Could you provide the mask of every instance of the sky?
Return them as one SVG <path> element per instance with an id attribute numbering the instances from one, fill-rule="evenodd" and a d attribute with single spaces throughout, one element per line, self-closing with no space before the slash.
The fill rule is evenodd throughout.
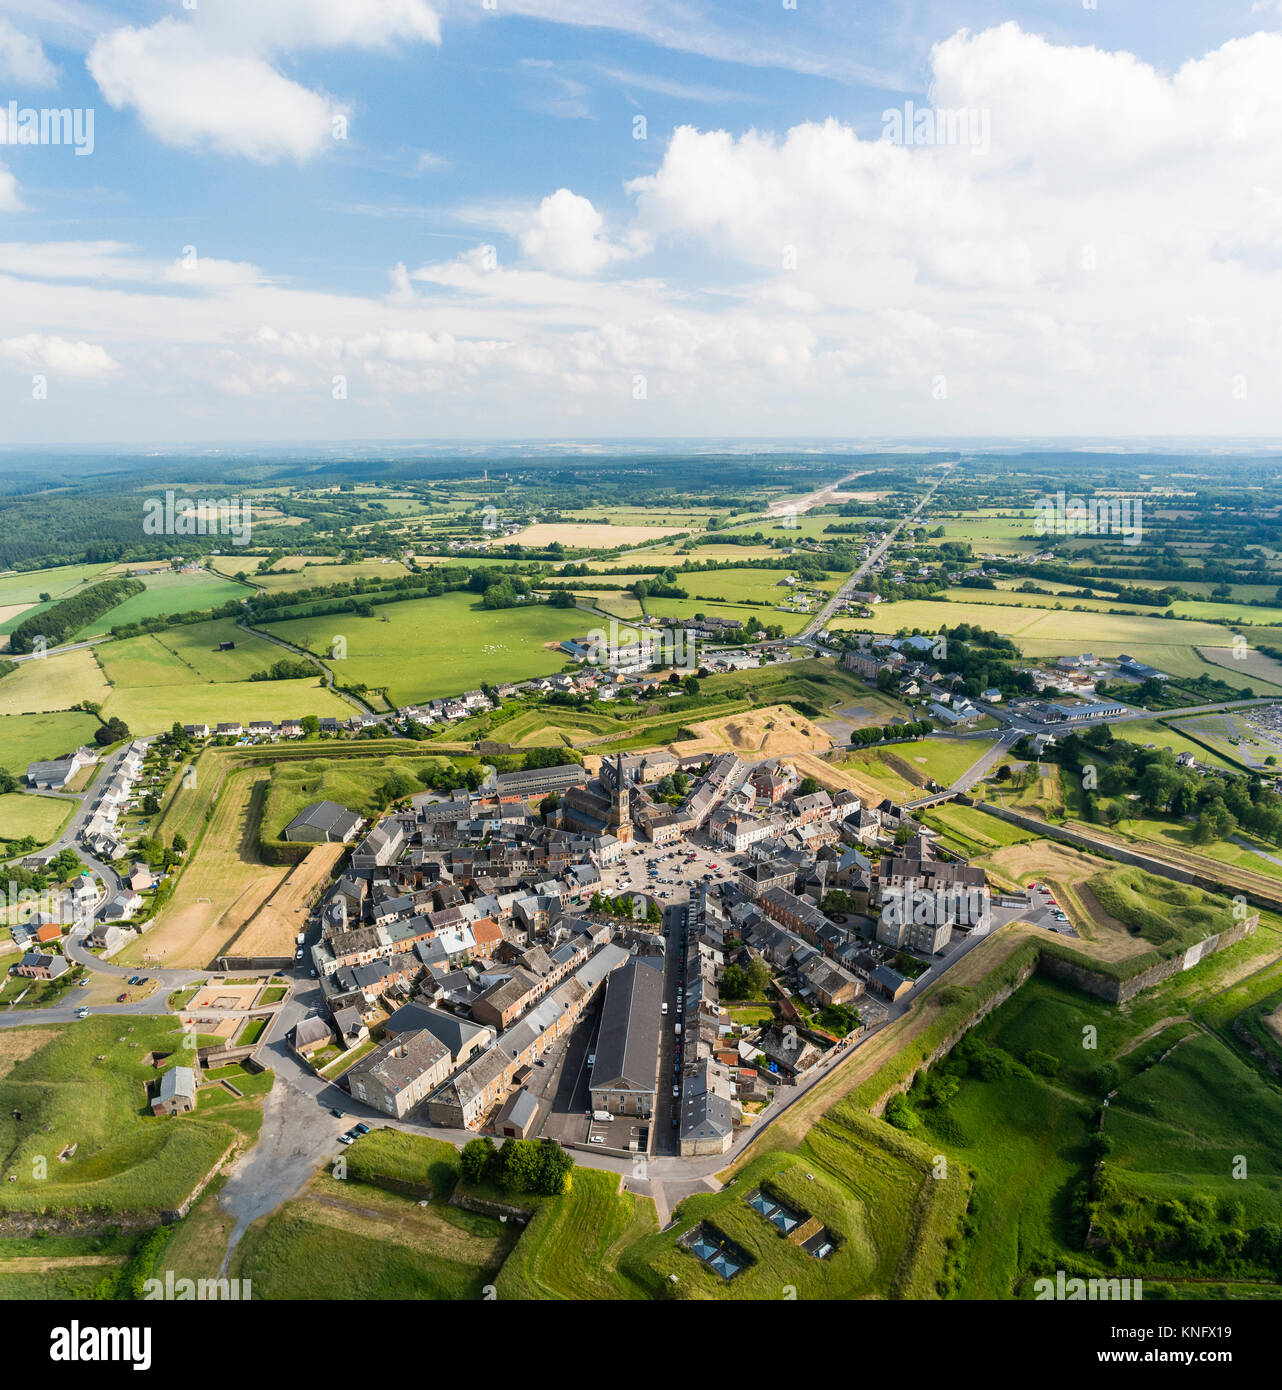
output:
<path id="1" fill-rule="evenodd" d="M 1282 0 L 424 0 L 0 0 L 0 445 L 446 439 L 1065 436 L 1267 438 L 1282 430 Z"/>

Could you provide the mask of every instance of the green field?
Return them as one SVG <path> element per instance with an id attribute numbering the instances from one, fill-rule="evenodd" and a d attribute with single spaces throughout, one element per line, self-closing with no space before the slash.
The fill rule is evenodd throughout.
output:
<path id="1" fill-rule="evenodd" d="M 253 561 L 244 562 L 233 570 L 220 563 L 217 567 L 222 574 L 235 574 L 237 570 L 247 568 L 247 582 L 271 592 L 290 592 L 335 584 L 371 579 L 388 582 L 405 576 L 408 572 L 404 564 L 398 561 L 370 560 L 347 564 L 323 563 L 314 562 L 305 566 L 261 575 L 254 572 L 256 567 Z M 234 557 L 221 557 L 229 562 L 234 561 Z"/>
<path id="2" fill-rule="evenodd" d="M 107 683 L 91 649 L 72 651 L 24 661 L 0 679 L 0 715 L 39 713 L 67 709 L 86 700 L 101 703 L 108 694 Z"/>
<path id="3" fill-rule="evenodd" d="M 79 746 L 92 743 L 99 722 L 93 716 L 77 712 L 0 716 L 0 765 L 19 775 L 23 775 L 29 762 L 52 759 L 72 752 Z"/>
<path id="4" fill-rule="evenodd" d="M 71 1025 L 38 1030 L 47 1039 L 34 1053 L 18 1061 L 0 1083 L 0 1161 L 6 1181 L 0 1183 L 0 1211 L 95 1211 L 100 1213 L 151 1212 L 178 1206 L 234 1140 L 238 1130 L 257 1126 L 257 1105 L 226 1094 L 228 1104 L 205 1104 L 205 1092 L 195 1113 L 175 1118 L 154 1118 L 146 1111 L 144 1085 L 157 1076 L 149 1055 L 182 1053 L 182 1034 L 172 1018 L 97 1016 Z M 56 1156 L 71 1143 L 77 1145 L 76 1155 L 64 1164 Z M 0 1052 L 14 1042 L 0 1036 Z"/>
<path id="5" fill-rule="evenodd" d="M 80 564 L 48 569 L 0 575 L 0 608 L 13 605 L 38 603 L 40 594 L 48 592 L 52 601 L 56 601 L 103 574 L 110 566 L 103 564 Z"/>
<path id="6" fill-rule="evenodd" d="M 224 619 L 170 628 L 154 634 L 101 644 L 96 653 L 108 678 L 118 688 L 244 681 L 281 659 L 300 659 L 263 637 L 238 627 L 234 620 Z M 221 642 L 235 642 L 234 650 L 218 651 Z"/>
<path id="7" fill-rule="evenodd" d="M 127 599 L 79 631 L 73 640 L 78 640 L 107 631 L 116 626 L 167 615 L 216 607 L 231 600 L 247 597 L 250 591 L 236 582 L 203 570 L 189 573 L 162 571 L 143 577 L 146 591 Z"/>
<path id="8" fill-rule="evenodd" d="M 539 605 L 486 611 L 473 594 L 456 592 L 433 599 L 410 600 L 378 606 L 370 619 L 344 614 L 274 623 L 267 629 L 274 636 L 324 655 L 331 651 L 335 636 L 346 638 L 347 658 L 330 663 L 339 682 L 388 688 L 393 702 L 401 704 L 460 693 L 484 682 L 518 681 L 559 671 L 569 658 L 548 646 L 584 632 L 585 614 Z"/>
<path id="9" fill-rule="evenodd" d="M 39 844 L 44 845 L 55 839 L 76 805 L 73 800 L 21 793 L 0 794 L 0 840 L 19 840 L 33 835 Z"/>
<path id="10" fill-rule="evenodd" d="M 923 740 L 904 745 L 897 745 L 894 751 L 903 761 L 944 786 L 949 786 L 992 748 L 996 739 L 953 739 L 929 737 Z"/>

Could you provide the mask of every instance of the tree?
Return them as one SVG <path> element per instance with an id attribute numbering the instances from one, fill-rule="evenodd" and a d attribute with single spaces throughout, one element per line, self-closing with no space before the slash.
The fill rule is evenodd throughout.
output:
<path id="1" fill-rule="evenodd" d="M 801 780 L 798 786 L 798 795 L 807 796 L 816 794 L 820 789 L 820 785 L 817 779 L 812 776 L 807 776 Z"/>
<path id="2" fill-rule="evenodd" d="M 188 849 L 188 841 L 186 836 L 181 832 L 175 832 L 172 839 L 172 848 L 176 854 L 184 854 Z"/>
<path id="3" fill-rule="evenodd" d="M 482 1136 L 469 1141 L 460 1151 L 460 1168 L 463 1179 L 468 1185 L 477 1186 L 487 1182 L 497 1166 L 497 1150 L 492 1138 Z"/>

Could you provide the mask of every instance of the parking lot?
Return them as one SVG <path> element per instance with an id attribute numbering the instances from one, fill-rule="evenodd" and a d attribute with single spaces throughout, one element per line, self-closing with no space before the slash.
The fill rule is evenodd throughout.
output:
<path id="1" fill-rule="evenodd" d="M 687 901 L 700 883 L 731 877 L 748 860 L 746 855 L 736 855 L 710 844 L 706 835 L 698 834 L 679 843 L 666 846 L 643 843 L 626 847 L 619 860 L 603 872 L 603 891 L 615 895 L 631 892 L 645 893 L 658 898 L 664 905 Z"/>

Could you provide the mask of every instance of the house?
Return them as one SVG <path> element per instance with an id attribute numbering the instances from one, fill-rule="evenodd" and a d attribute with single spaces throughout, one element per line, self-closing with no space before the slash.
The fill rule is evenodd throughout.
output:
<path id="1" fill-rule="evenodd" d="M 354 1064 L 344 1075 L 344 1083 L 354 1097 L 398 1119 L 402 1119 L 448 1078 L 452 1069 L 449 1050 L 425 1029 L 404 1033 L 385 1042 Z"/>
<path id="2" fill-rule="evenodd" d="M 495 1134 L 510 1138 L 528 1139 L 537 1133 L 541 1126 L 546 1113 L 546 1103 L 526 1089 L 519 1089 L 511 1095 L 494 1121 Z"/>
<path id="3" fill-rule="evenodd" d="M 111 898 L 103 910 L 104 919 L 111 921 L 120 921 L 134 916 L 143 907 L 143 900 L 139 894 L 131 889 L 124 889 Z"/>
<path id="4" fill-rule="evenodd" d="M 878 967 L 871 972 L 872 981 L 891 1001 L 896 1001 L 912 989 L 912 982 L 895 970 L 883 965 Z"/>
<path id="5" fill-rule="evenodd" d="M 238 737 L 242 735 L 243 731 L 243 725 L 238 721 L 226 722 L 217 724 L 216 733 L 218 737 L 227 736 Z"/>
<path id="6" fill-rule="evenodd" d="M 184 732 L 188 737 L 200 739 L 206 738 L 209 734 L 209 727 L 206 723 L 184 724 Z"/>
<path id="7" fill-rule="evenodd" d="M 611 975 L 607 984 L 590 1084 L 593 1109 L 620 1115 L 652 1116 L 656 1099 L 663 982 L 663 973 L 660 961 L 635 956 Z"/>
<path id="8" fill-rule="evenodd" d="M 321 801 L 307 807 L 296 816 L 285 829 L 282 837 L 287 841 L 321 843 L 350 842 L 363 822 L 359 815 L 332 801 Z"/>
<path id="9" fill-rule="evenodd" d="M 86 944 L 93 949 L 100 949 L 105 957 L 110 957 L 130 941 L 135 939 L 136 933 L 132 930 L 103 921 L 96 924 L 86 940 Z"/>
<path id="10" fill-rule="evenodd" d="M 159 1116 L 164 1115 L 169 1116 L 190 1112 L 196 1108 L 196 1081 L 194 1068 L 174 1065 L 162 1074 L 155 1096 L 151 1103 L 153 1115 Z"/>
<path id="11" fill-rule="evenodd" d="M 682 1157 L 725 1153 L 733 1142 L 736 1117 L 742 1111 L 734 1099 L 729 1069 L 708 1059 L 683 1080 L 679 1121 L 679 1148 Z"/>
<path id="12" fill-rule="evenodd" d="M 333 1044 L 333 1034 L 329 1023 L 318 1014 L 302 1019 L 292 1030 L 291 1043 L 295 1051 L 301 1056 L 308 1058 L 315 1052 Z"/>
<path id="13" fill-rule="evenodd" d="M 19 965 L 14 968 L 14 974 L 22 977 L 41 980 L 49 980 L 58 979 L 70 969 L 68 961 L 60 955 L 30 951 L 23 958 Z"/>

